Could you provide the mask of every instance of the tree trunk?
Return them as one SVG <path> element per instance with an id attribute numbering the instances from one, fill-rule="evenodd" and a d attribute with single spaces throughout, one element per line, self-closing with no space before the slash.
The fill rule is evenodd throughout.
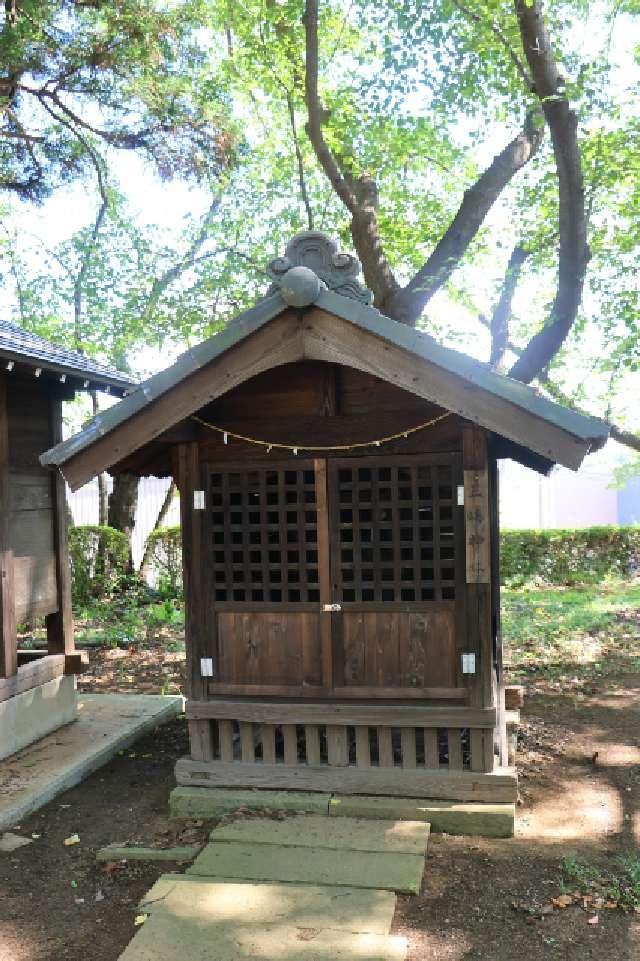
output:
<path id="1" fill-rule="evenodd" d="M 176 482 L 172 480 L 168 488 L 164 499 L 159 511 L 153 528 L 151 533 L 161 527 L 169 511 L 176 492 Z M 139 569 L 139 574 L 142 580 L 146 582 L 148 576 L 151 557 L 151 548 L 149 539 L 147 539 L 142 560 Z"/>
<path id="2" fill-rule="evenodd" d="M 129 572 L 133 572 L 132 541 L 138 497 L 139 478 L 135 475 L 124 473 L 115 476 L 113 489 L 108 501 L 108 513 L 107 522 L 109 526 L 124 533 L 127 537 L 129 545 Z"/>

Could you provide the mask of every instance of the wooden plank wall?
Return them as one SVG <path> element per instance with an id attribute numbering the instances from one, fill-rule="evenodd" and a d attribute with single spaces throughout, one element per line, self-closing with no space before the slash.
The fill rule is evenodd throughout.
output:
<path id="1" fill-rule="evenodd" d="M 17 621 L 54 612 L 59 608 L 56 573 L 51 475 L 39 464 L 38 455 L 51 446 L 50 399 L 48 394 L 30 381 L 10 378 L 6 379 L 8 390 L 7 400 L 9 445 L 9 466 L 10 542 L 14 557 L 14 578 L 15 612 Z"/>
<path id="2" fill-rule="evenodd" d="M 17 653 L 15 607 L 14 602 L 14 572 L 13 553 L 10 534 L 10 496 L 8 406 L 7 377 L 3 374 L 0 378 L 0 678 L 6 678 L 15 675 L 17 671 Z"/>

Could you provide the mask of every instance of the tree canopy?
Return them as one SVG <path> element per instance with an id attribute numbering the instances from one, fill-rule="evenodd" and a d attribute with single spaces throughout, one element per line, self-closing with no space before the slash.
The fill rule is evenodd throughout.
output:
<path id="1" fill-rule="evenodd" d="M 78 343 L 125 358 L 133 345 L 169 337 L 176 343 L 205 335 L 250 301 L 265 284 L 262 268 L 296 229 L 316 227 L 339 235 L 345 247 L 355 248 L 379 310 L 398 321 L 418 325 L 443 342 L 465 349 L 562 400 L 612 418 L 619 440 L 639 448 L 629 386 L 640 365 L 638 292 L 632 276 L 639 243 L 638 3 L 634 0 L 561 0 L 543 5 L 542 0 L 354 0 L 348 5 L 331 0 L 212 0 L 165 5 L 153 0 L 125 0 L 109 7 L 98 3 L 38 3 L 8 7 L 1 35 L 0 189 L 39 201 L 60 182 L 99 171 L 103 181 L 101 222 L 88 215 L 86 228 L 39 261 L 17 227 L 15 211 L 6 218 L 3 281 L 25 323 L 44 323 L 62 336 L 74 326 Z M 147 158 L 161 176 L 193 177 L 208 185 L 179 232 L 150 228 L 131 214 L 126 182 L 116 185 L 109 157 L 125 147 Z"/>

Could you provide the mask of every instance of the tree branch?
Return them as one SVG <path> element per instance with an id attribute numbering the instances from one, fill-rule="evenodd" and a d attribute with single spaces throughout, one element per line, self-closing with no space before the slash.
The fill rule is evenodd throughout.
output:
<path id="1" fill-rule="evenodd" d="M 544 369 L 564 342 L 575 320 L 581 301 L 589 254 L 586 237 L 585 196 L 582 173 L 581 157 L 577 134 L 577 116 L 570 106 L 564 91 L 564 82 L 559 73 L 544 19 L 542 0 L 516 0 L 516 9 L 523 45 L 535 86 L 551 135 L 557 171 L 559 200 L 559 260 L 557 290 L 547 323 L 531 340 L 510 372 L 511 376 L 528 383 Z"/>
<path id="2" fill-rule="evenodd" d="M 209 229 L 218 210 L 220 203 L 219 197 L 214 197 L 204 216 L 198 232 L 187 250 L 179 262 L 175 264 L 158 277 L 154 279 L 144 311 L 143 317 L 148 320 L 166 289 L 197 261 L 197 255 L 208 236 Z"/>
<path id="3" fill-rule="evenodd" d="M 291 92 L 286 89 L 286 98 L 293 141 L 298 171 L 299 184 L 301 196 L 307 215 L 308 229 L 313 230 L 314 224 L 313 213 L 307 189 L 303 159 L 298 136 L 293 99 Z"/>
<path id="4" fill-rule="evenodd" d="M 529 162 L 539 148 L 544 135 L 544 128 L 538 122 L 538 112 L 529 112 L 523 130 L 496 156 L 490 165 L 465 193 L 461 204 L 453 220 L 427 261 L 406 286 L 390 296 L 382 307 L 385 313 L 403 323 L 415 325 L 430 299 L 447 281 L 459 263 L 497 199 L 516 174 Z"/>
<path id="5" fill-rule="evenodd" d="M 351 232 L 355 248 L 362 264 L 365 282 L 373 293 L 375 306 L 381 306 L 399 287 L 384 251 L 377 220 L 378 197 L 377 186 L 373 177 L 369 172 L 365 172 L 355 181 L 344 175 L 325 141 L 322 127 L 327 115 L 320 101 L 318 90 L 319 55 L 318 50 L 318 0 L 306 0 L 304 19 L 306 43 L 305 82 L 305 98 L 308 120 L 305 128 L 320 166 L 327 177 L 334 191 L 352 216 Z"/>
<path id="6" fill-rule="evenodd" d="M 494 20 L 489 20 L 466 5 L 459 0 L 453 0 L 454 5 L 466 16 L 478 23 L 483 25 L 487 23 L 494 35 L 505 49 L 517 71 L 525 83 L 528 91 L 532 88 L 532 80 L 528 71 L 524 63 L 514 49 L 511 43 L 505 33 Z"/>
<path id="7" fill-rule="evenodd" d="M 501 287 L 499 298 L 494 308 L 490 323 L 491 337 L 491 351 L 489 363 L 494 368 L 501 371 L 504 367 L 504 357 L 509 345 L 509 325 L 513 298 L 521 273 L 523 265 L 530 254 L 521 244 L 515 244 L 509 259 Z"/>
<path id="8" fill-rule="evenodd" d="M 305 100 L 307 111 L 307 123 L 305 128 L 319 163 L 337 195 L 347 209 L 352 215 L 357 209 L 357 201 L 355 196 L 339 167 L 325 140 L 322 128 L 326 113 L 321 104 L 318 91 L 319 54 L 318 33 L 318 0 L 306 0 L 303 20 L 305 28 Z"/>

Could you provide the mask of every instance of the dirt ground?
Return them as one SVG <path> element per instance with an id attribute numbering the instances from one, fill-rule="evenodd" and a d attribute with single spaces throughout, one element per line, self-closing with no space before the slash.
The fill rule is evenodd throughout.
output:
<path id="1" fill-rule="evenodd" d="M 522 802 L 518 807 L 517 837 L 511 841 L 435 836 L 431 840 L 423 890 L 420 896 L 400 899 L 394 928 L 409 938 L 409 961 L 499 961 L 596 958 L 605 961 L 637 961 L 640 957 L 640 914 L 576 903 L 564 909 L 551 907 L 551 899 L 559 895 L 562 858 L 574 854 L 605 869 L 622 853 L 636 848 L 640 832 L 640 681 L 636 677 L 608 678 L 585 693 L 539 689 L 527 700 L 518 739 Z M 142 740 L 81 784 L 22 822 L 19 833 L 34 837 L 33 843 L 9 855 L 0 855 L 0 961 L 115 961 L 135 932 L 136 904 L 160 873 L 181 867 L 164 864 L 97 864 L 95 850 L 111 841 L 134 841 L 161 845 L 203 837 L 209 825 L 196 822 L 177 828 L 167 820 L 167 797 L 173 785 L 173 764 L 187 747 L 185 722 L 178 720 Z M 121 652 L 105 651 L 93 655 L 91 672 L 82 679 L 84 689 L 157 691 L 180 680 L 181 658 L 154 650 L 123 657 Z M 77 832 L 81 843 L 65 847 L 63 841 Z"/>

